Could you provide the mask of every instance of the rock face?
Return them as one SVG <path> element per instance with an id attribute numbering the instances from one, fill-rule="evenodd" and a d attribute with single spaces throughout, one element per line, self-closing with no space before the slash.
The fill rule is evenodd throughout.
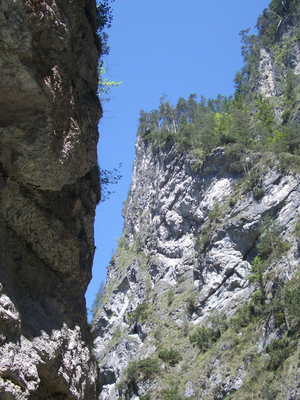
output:
<path id="1" fill-rule="evenodd" d="M 125 219 L 123 233 L 117 250 L 108 268 L 108 278 L 101 308 L 94 321 L 95 348 L 100 367 L 101 399 L 137 399 L 146 394 L 159 400 L 168 380 L 174 384 L 187 381 L 182 393 L 183 397 L 220 399 L 238 390 L 242 385 L 247 375 L 247 357 L 235 359 L 235 365 L 230 365 L 219 356 L 214 359 L 206 359 L 204 365 L 197 364 L 197 351 L 189 342 L 187 336 L 193 328 L 211 317 L 224 319 L 231 317 L 239 305 L 248 300 L 256 287 L 249 285 L 246 278 L 249 273 L 250 264 L 257 252 L 257 241 L 259 234 L 259 226 L 264 216 L 269 215 L 283 227 L 283 238 L 292 243 L 286 258 L 282 257 L 278 265 L 279 273 L 283 280 L 288 281 L 296 271 L 299 260 L 299 252 L 293 233 L 298 217 L 300 202 L 300 177 L 281 170 L 274 156 L 249 155 L 237 162 L 221 148 L 216 149 L 199 165 L 169 142 L 164 147 L 156 148 L 138 138 L 131 188 L 123 213 Z M 160 349 L 171 347 L 180 351 L 184 360 L 177 366 L 165 371 L 166 366 L 162 365 L 161 377 L 145 380 L 141 374 L 126 387 L 126 372 L 130 361 L 156 357 Z M 265 328 L 265 333 L 259 336 L 261 352 L 270 339 L 270 329 Z M 233 345 L 223 342 L 221 353 Z M 276 330 L 273 326 L 272 334 L 276 336 Z M 259 350 L 249 350 L 252 355 Z M 141 307 L 146 304 L 144 315 Z M 257 177 L 251 181 L 250 174 Z"/>
<path id="2" fill-rule="evenodd" d="M 102 112 L 97 97 L 97 66 L 100 48 L 96 33 L 96 9 L 94 1 L 77 0 L 68 2 L 59 0 L 35 1 L 1 1 L 0 10 L 0 237 L 0 399 L 96 399 L 96 367 L 91 350 L 91 345 L 86 318 L 85 291 L 90 280 L 94 248 L 93 231 L 94 211 L 100 193 L 95 175 L 97 158 L 96 149 L 98 138 L 97 124 Z"/>
<path id="3" fill-rule="evenodd" d="M 254 79 L 252 88 L 255 94 L 261 93 L 265 97 L 272 98 L 281 96 L 284 92 L 284 82 L 287 78 L 287 74 L 291 72 L 297 76 L 300 74 L 300 45 L 298 40 L 295 40 L 297 36 L 297 32 L 296 32 L 298 24 L 296 17 L 298 18 L 299 9 L 296 13 L 290 15 L 283 20 L 279 27 L 277 34 L 277 45 L 276 50 L 261 46 L 259 50 L 259 61 L 257 70 L 257 74 Z M 299 108 L 297 108 L 297 112 L 299 113 Z"/>

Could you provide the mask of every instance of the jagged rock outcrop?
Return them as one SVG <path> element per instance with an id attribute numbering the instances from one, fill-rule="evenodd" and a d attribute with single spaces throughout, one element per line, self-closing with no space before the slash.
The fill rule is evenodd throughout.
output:
<path id="1" fill-rule="evenodd" d="M 251 262 L 257 253 L 257 241 L 259 234 L 259 226 L 264 216 L 270 215 L 284 228 L 283 237 L 291 243 L 288 253 L 277 265 L 281 278 L 286 282 L 295 274 L 299 261 L 298 245 L 293 235 L 300 205 L 300 177 L 292 173 L 284 172 L 273 155 L 263 156 L 248 154 L 238 161 L 222 148 L 217 148 L 199 165 L 185 153 L 180 151 L 170 141 L 158 149 L 138 137 L 132 182 L 129 194 L 123 213 L 125 219 L 123 233 L 117 250 L 108 268 L 108 278 L 101 309 L 94 320 L 95 349 L 100 367 L 101 399 L 137 399 L 146 394 L 152 399 L 160 399 L 167 382 L 181 383 L 181 395 L 185 398 L 223 398 L 239 389 L 247 378 L 249 359 L 263 350 L 272 337 L 279 337 L 278 329 L 266 326 L 258 333 L 257 346 L 252 345 L 243 360 L 237 355 L 234 366 L 224 356 L 226 350 L 233 347 L 232 339 L 222 342 L 221 354 L 201 364 L 197 358 L 198 351 L 188 342 L 188 333 L 202 321 L 212 317 L 224 319 L 232 316 L 240 304 L 248 300 L 255 289 L 247 280 Z M 171 347 L 180 351 L 184 361 L 168 370 L 163 364 L 161 372 L 156 378 L 144 380 L 140 371 L 140 379 L 128 381 L 126 373 L 130 361 L 157 357 L 159 349 Z M 137 307 L 146 304 L 144 311 Z"/>
<path id="2" fill-rule="evenodd" d="M 253 76 L 253 85 L 252 87 L 254 94 L 260 93 L 265 97 L 274 99 L 283 95 L 288 75 L 291 72 L 296 75 L 300 75 L 300 45 L 298 40 L 296 40 L 298 23 L 296 17 L 298 18 L 298 13 L 292 13 L 292 14 L 283 19 L 279 25 L 276 35 L 277 39 L 276 46 L 268 47 L 264 46 L 260 46 L 259 51 L 259 59 L 257 69 L 257 75 Z M 277 99 L 277 107 L 282 109 L 282 105 Z M 297 111 L 299 114 L 299 110 L 297 107 Z"/>
<path id="3" fill-rule="evenodd" d="M 4 400 L 17 399 L 96 399 L 96 382 L 97 370 L 91 350 L 91 343 L 86 319 L 85 292 L 90 279 L 94 248 L 93 231 L 94 211 L 100 193 L 93 169 L 97 161 L 96 147 L 98 139 L 97 123 L 102 112 L 97 97 L 97 66 L 100 49 L 96 31 L 96 7 L 94 1 L 29 0 L 1 1 L 0 8 L 0 240 L 1 245 L 0 266 L 0 398 Z"/>

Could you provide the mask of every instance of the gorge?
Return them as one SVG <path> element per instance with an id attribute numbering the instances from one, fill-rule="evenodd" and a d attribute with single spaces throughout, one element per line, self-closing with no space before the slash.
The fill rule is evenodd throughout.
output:
<path id="1" fill-rule="evenodd" d="M 186 100 L 180 97 L 175 108 L 162 96 L 158 110 L 141 111 L 136 142 L 136 152 L 131 186 L 123 210 L 124 223 L 123 232 L 109 265 L 106 285 L 91 325 L 87 321 L 84 295 L 90 279 L 94 252 L 94 228 L 95 208 L 101 197 L 99 169 L 97 162 L 98 123 L 102 110 L 97 94 L 99 57 L 105 50 L 105 41 L 98 31 L 104 18 L 93 0 L 3 0 L 0 5 L 0 243 L 0 398 L 4 400 L 50 400 L 54 399 L 91 400 L 273 399 L 297 400 L 300 396 L 299 373 L 300 283 L 299 273 L 300 201 L 300 5 L 298 0 L 272 1 L 258 18 L 258 35 L 242 32 L 244 67 L 235 75 L 235 95 L 197 101 L 194 93 Z"/>

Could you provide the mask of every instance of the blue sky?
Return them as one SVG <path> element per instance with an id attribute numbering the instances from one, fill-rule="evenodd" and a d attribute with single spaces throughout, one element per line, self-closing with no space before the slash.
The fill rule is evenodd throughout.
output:
<path id="1" fill-rule="evenodd" d="M 112 90 L 110 102 L 103 104 L 104 114 L 99 124 L 100 141 L 98 147 L 99 164 L 101 168 L 112 170 L 122 163 L 121 172 L 123 176 L 122 180 L 112 188 L 115 192 L 109 200 L 99 204 L 96 211 L 95 232 L 95 240 L 96 250 L 93 269 L 93 278 L 86 293 L 87 307 L 91 307 L 96 292 L 102 280 L 106 280 L 106 268 L 117 245 L 115 239 L 121 236 L 123 221 L 121 211 L 129 189 L 134 158 L 137 123 L 141 109 L 148 112 L 158 107 L 160 98 L 164 92 L 175 106 L 179 96 L 187 99 L 190 94 L 197 93 L 199 100 L 202 93 L 207 98 L 216 98 L 219 93 L 228 96 L 234 93 L 233 79 L 236 73 L 243 65 L 239 32 L 243 29 L 254 28 L 258 17 L 269 4 L 269 0 L 209 0 L 150 0 L 116 0 L 111 4 L 113 11 L 112 27 L 108 29 L 110 52 L 105 61 L 108 80 L 122 81 L 122 86 Z"/>

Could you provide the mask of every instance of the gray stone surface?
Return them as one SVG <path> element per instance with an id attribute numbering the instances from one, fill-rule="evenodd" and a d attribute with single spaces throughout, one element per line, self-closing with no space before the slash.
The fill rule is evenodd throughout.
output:
<path id="1" fill-rule="evenodd" d="M 94 1 L 77 0 L 69 2 L 59 0 L 41 1 L 3 0 L 0 4 L 0 246 L 0 400 L 53 399 L 95 399 L 97 370 L 91 347 L 91 341 L 86 319 L 85 292 L 91 277 L 91 269 L 94 251 L 93 226 L 97 194 L 89 172 L 97 162 L 96 147 L 98 139 L 97 125 L 101 110 L 97 96 L 97 66 L 99 51 L 95 33 L 96 27 Z"/>
<path id="2" fill-rule="evenodd" d="M 186 322 L 196 326 L 213 312 L 231 316 L 240 304 L 249 299 L 256 287 L 248 285 L 247 277 L 255 253 L 260 224 L 264 216 L 271 215 L 283 228 L 283 238 L 292 242 L 287 258 L 280 260 L 280 273 L 284 280 L 288 280 L 297 268 L 299 260 L 296 241 L 292 234 L 297 220 L 300 207 L 300 178 L 294 174 L 281 172 L 273 155 L 270 168 L 263 158 L 257 160 L 262 172 L 260 177 L 263 196 L 257 199 L 254 194 L 254 188 L 239 190 L 237 185 L 244 175 L 243 166 L 238 173 L 232 168 L 232 164 L 222 148 L 215 149 L 197 169 L 192 166 L 194 162 L 169 143 L 164 147 L 156 150 L 138 138 L 131 188 L 123 213 L 125 219 L 122 238 L 109 266 L 104 305 L 94 320 L 95 350 L 100 367 L 100 374 L 103 378 L 103 389 L 99 399 L 118 399 L 121 394 L 117 389 L 131 360 L 145 358 L 155 354 L 157 349 L 152 347 L 155 326 L 147 327 L 142 322 L 133 327 L 128 320 L 128 314 L 144 301 L 154 303 L 173 288 L 175 296 L 188 290 L 194 297 L 193 311 L 186 315 L 186 305 L 182 304 L 170 313 L 167 308 L 156 308 L 161 320 L 172 315 L 173 321 L 181 329 Z M 226 377 L 220 372 L 219 378 L 215 369 L 212 373 L 207 393 L 215 391 L 216 399 L 238 390 L 247 374 L 242 365 L 240 371 Z M 269 327 L 265 327 L 256 351 L 261 351 L 276 333 Z M 203 228 L 209 228 L 209 233 L 206 244 L 201 245 Z M 136 394 L 142 395 L 143 382 L 137 384 Z M 109 369 L 115 380 L 110 382 L 105 377 Z M 218 210 L 214 222 L 210 222 L 212 210 Z M 178 281 L 179 277 L 183 283 L 179 290 Z M 129 346 L 133 339 L 136 345 Z"/>

